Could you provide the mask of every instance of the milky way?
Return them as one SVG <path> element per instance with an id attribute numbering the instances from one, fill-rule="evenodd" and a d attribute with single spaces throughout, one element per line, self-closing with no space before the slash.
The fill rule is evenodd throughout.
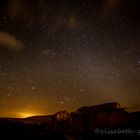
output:
<path id="1" fill-rule="evenodd" d="M 140 107 L 139 101 L 140 101 L 140 46 L 140 0 L 58 0 L 2 0 L 0 3 L 0 116 L 11 117 L 21 117 L 20 114 L 24 113 L 36 115 L 55 113 L 60 110 L 64 110 L 73 111 L 79 107 L 115 101 L 120 103 L 124 107 L 128 108 L 130 111 L 139 109 Z"/>

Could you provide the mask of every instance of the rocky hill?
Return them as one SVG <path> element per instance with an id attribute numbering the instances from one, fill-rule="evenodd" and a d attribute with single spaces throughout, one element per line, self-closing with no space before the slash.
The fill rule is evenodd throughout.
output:
<path id="1" fill-rule="evenodd" d="M 0 128 L 1 136 L 5 136 L 5 139 L 9 137 L 15 139 L 23 139 L 21 140 L 30 139 L 45 139 L 50 140 L 58 138 L 62 140 L 64 139 L 69 140 L 83 140 L 94 139 L 102 137 L 112 138 L 113 137 L 118 138 L 122 137 L 126 138 L 133 137 L 139 137 L 140 135 L 140 112 L 136 112 L 130 113 L 128 112 L 117 103 L 113 102 L 114 103 L 107 103 L 100 105 L 82 107 L 78 109 L 74 112 L 69 113 L 66 111 L 60 111 L 55 114 L 46 116 L 36 116 L 23 119 L 9 119 L 1 118 L 0 121 Z"/>

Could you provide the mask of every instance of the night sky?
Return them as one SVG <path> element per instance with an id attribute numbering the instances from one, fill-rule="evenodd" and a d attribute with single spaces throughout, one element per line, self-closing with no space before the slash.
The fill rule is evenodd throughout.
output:
<path id="1" fill-rule="evenodd" d="M 126 107 L 130 111 L 140 109 L 140 0 L 0 0 L 0 117 L 23 117 L 33 115 L 51 114 L 61 110 L 73 111 L 82 106 L 92 105 L 115 101 L 120 103 L 122 107 Z"/>

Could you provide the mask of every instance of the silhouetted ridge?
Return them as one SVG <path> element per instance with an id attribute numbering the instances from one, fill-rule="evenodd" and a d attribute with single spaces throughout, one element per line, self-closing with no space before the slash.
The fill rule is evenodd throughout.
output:
<path id="1" fill-rule="evenodd" d="M 1 118 L 0 121 L 0 127 L 1 137 L 3 137 L 7 140 L 9 136 L 10 138 L 11 139 L 18 139 L 24 140 L 31 139 L 54 140 L 52 139 L 71 140 L 89 140 L 99 138 L 103 136 L 105 138 L 111 138 L 112 139 L 114 135 L 110 135 L 98 133 L 94 133 L 96 129 L 107 129 L 111 130 L 119 128 L 120 129 L 124 130 L 129 128 L 130 131 L 139 132 L 140 128 L 140 112 L 136 112 L 130 113 L 126 112 L 124 108 L 122 108 L 117 102 L 113 102 L 111 103 L 107 103 L 99 105 L 82 107 L 75 111 L 70 113 L 66 111 L 60 111 L 55 114 L 51 115 L 41 116 L 36 116 L 30 117 L 23 119 L 19 119 Z M 121 137 L 125 138 L 129 138 L 131 135 L 136 137 L 139 135 L 135 133 L 130 134 L 128 135 L 120 134 L 115 136 L 117 139 Z"/>
<path id="2" fill-rule="evenodd" d="M 113 103 L 105 103 L 100 105 L 88 106 L 82 107 L 77 110 L 77 112 L 86 112 L 99 111 L 111 111 L 116 110 L 121 108 L 120 104 L 116 102 L 111 102 Z"/>

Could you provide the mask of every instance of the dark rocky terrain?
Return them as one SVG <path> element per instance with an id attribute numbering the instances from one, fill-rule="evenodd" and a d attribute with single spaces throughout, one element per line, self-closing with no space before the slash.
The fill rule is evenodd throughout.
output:
<path id="1" fill-rule="evenodd" d="M 44 116 L 36 116 L 22 119 L 6 118 L 0 118 L 0 132 L 1 138 L 5 139 L 9 139 L 16 140 L 14 139 L 23 140 L 57 140 L 55 139 L 64 140 L 89 140 L 103 138 L 113 139 L 124 138 L 139 138 L 140 136 L 140 112 L 135 112 L 129 113 L 117 103 L 113 102 L 114 103 L 108 103 L 100 105 L 84 107 L 79 108 L 77 111 L 69 113 L 66 111 L 61 111 L 56 113 L 56 114 Z"/>

